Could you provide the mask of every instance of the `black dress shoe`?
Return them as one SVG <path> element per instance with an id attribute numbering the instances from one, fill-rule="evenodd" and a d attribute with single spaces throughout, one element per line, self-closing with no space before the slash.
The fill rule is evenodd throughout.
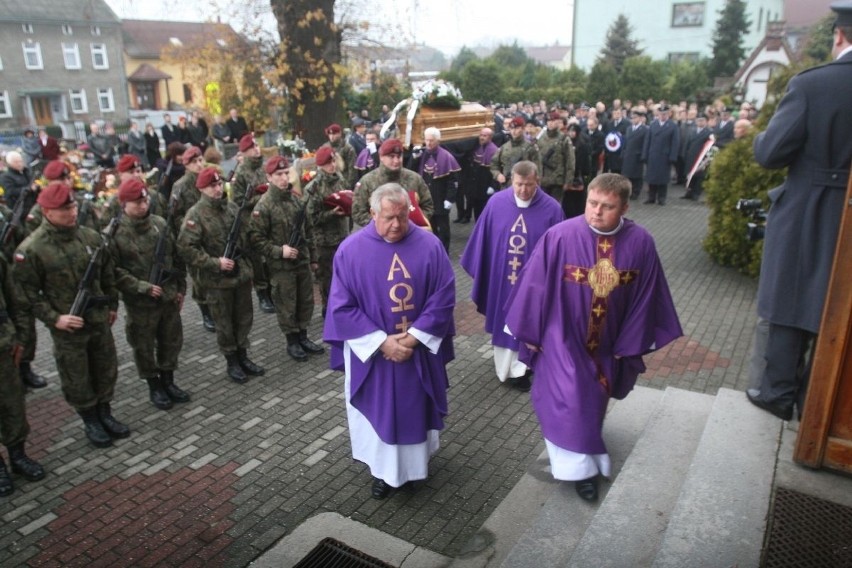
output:
<path id="1" fill-rule="evenodd" d="M 371 493 L 372 497 L 379 500 L 384 499 L 388 496 L 391 490 L 391 487 L 381 479 L 375 477 L 372 484 Z"/>
<path id="2" fill-rule="evenodd" d="M 746 394 L 749 401 L 754 405 L 772 414 L 778 418 L 787 421 L 791 420 L 793 415 L 793 410 L 792 406 L 783 406 L 779 404 L 769 403 L 760 399 L 760 391 L 757 389 L 747 389 Z"/>
<path id="3" fill-rule="evenodd" d="M 575 482 L 575 489 L 578 495 L 583 499 L 587 501 L 595 501 L 598 497 L 598 487 L 597 476 L 596 476 L 583 480 L 579 480 Z"/>
<path id="4" fill-rule="evenodd" d="M 48 383 L 44 378 L 36 373 L 32 370 L 30 362 L 22 362 L 19 367 L 19 373 L 24 385 L 34 389 L 38 389 L 46 387 Z"/>
<path id="5" fill-rule="evenodd" d="M 530 379 L 531 373 L 527 372 L 524 376 L 518 377 L 511 377 L 507 380 L 511 388 L 518 390 L 522 392 L 529 392 L 531 388 L 531 383 Z"/>

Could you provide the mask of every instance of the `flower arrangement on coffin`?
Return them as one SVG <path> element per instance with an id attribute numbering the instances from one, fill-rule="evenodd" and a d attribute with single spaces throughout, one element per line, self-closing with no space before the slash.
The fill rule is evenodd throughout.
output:
<path id="1" fill-rule="evenodd" d="M 294 159 L 303 157 L 306 149 L 304 141 L 300 138 L 292 139 L 284 139 L 283 135 L 279 135 L 276 141 L 279 155 L 287 156 Z"/>
<path id="2" fill-rule="evenodd" d="M 422 105 L 432 107 L 457 109 L 461 108 L 462 93 L 453 84 L 441 79 L 433 79 L 422 82 L 418 82 L 413 85 L 413 93 L 412 97 Z"/>

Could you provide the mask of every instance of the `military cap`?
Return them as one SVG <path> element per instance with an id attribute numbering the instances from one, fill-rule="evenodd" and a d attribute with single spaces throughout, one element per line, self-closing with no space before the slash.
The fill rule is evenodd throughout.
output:
<path id="1" fill-rule="evenodd" d="M 117 165 L 117 170 L 121 173 L 125 173 L 131 171 L 136 168 L 141 168 L 142 164 L 140 160 L 135 156 L 131 154 L 126 154 L 122 156 Z"/>
<path id="2" fill-rule="evenodd" d="M 548 119 L 549 120 L 561 120 L 562 116 L 561 115 L 558 111 L 554 110 L 549 114 Z"/>
<path id="3" fill-rule="evenodd" d="M 249 150 L 255 146 L 256 142 L 253 133 L 250 133 L 245 135 L 240 139 L 239 144 L 239 152 L 245 152 Z"/>
<path id="4" fill-rule="evenodd" d="M 852 26 L 852 0 L 845 0 L 834 2 L 830 5 L 831 10 L 836 13 L 837 17 L 834 23 L 834 26 Z"/>
<path id="5" fill-rule="evenodd" d="M 200 148 L 196 146 L 189 146 L 182 156 L 183 163 L 186 164 L 193 160 L 194 158 L 198 157 L 202 157 L 202 153 Z"/>
<path id="6" fill-rule="evenodd" d="M 326 165 L 332 161 L 333 153 L 333 149 L 329 146 L 323 146 L 316 151 L 315 161 L 317 166 L 321 166 Z"/>
<path id="7" fill-rule="evenodd" d="M 196 181 L 196 188 L 202 189 L 212 185 L 214 183 L 223 181 L 218 169 L 214 167 L 206 167 L 199 174 Z"/>
<path id="8" fill-rule="evenodd" d="M 521 116 L 516 116 L 511 120 L 510 125 L 510 127 L 513 128 L 518 127 L 522 127 L 526 124 L 526 120 Z"/>
<path id="9" fill-rule="evenodd" d="M 326 134 L 337 134 L 342 133 L 342 129 L 340 125 L 336 123 L 333 123 L 326 128 L 325 131 Z"/>
<path id="10" fill-rule="evenodd" d="M 384 156 L 394 154 L 399 155 L 403 155 L 403 147 L 402 143 L 399 139 L 391 138 L 382 143 L 379 150 L 379 155 Z"/>
<path id="11" fill-rule="evenodd" d="M 40 192 L 37 199 L 37 203 L 44 209 L 54 209 L 59 208 L 74 202 L 73 191 L 71 187 L 64 183 L 59 181 L 53 181 Z"/>
<path id="12" fill-rule="evenodd" d="M 660 103 L 656 109 L 660 112 L 669 112 L 670 108 L 668 104 L 664 103 Z"/>
<path id="13" fill-rule="evenodd" d="M 50 181 L 58 180 L 66 176 L 70 175 L 70 168 L 62 160 L 51 160 L 43 170 L 43 174 L 46 179 Z"/>
<path id="14" fill-rule="evenodd" d="M 352 125 L 354 129 L 360 126 L 366 126 L 367 122 L 363 119 L 359 117 L 355 117 L 352 121 Z"/>
<path id="15" fill-rule="evenodd" d="M 265 165 L 265 169 L 266 173 L 271 175 L 277 171 L 285 170 L 289 168 L 290 164 L 288 159 L 284 156 L 276 155 L 269 159 Z"/>
<path id="16" fill-rule="evenodd" d="M 119 186 L 118 194 L 119 203 L 123 205 L 128 202 L 137 200 L 149 196 L 145 185 L 139 178 L 134 177 L 125 181 Z"/>

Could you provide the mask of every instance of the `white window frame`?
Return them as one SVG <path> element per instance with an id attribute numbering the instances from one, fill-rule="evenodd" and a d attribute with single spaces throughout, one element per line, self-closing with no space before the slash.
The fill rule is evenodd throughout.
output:
<path id="1" fill-rule="evenodd" d="M 23 50 L 25 67 L 29 70 L 43 70 L 43 59 L 39 42 L 23 42 L 22 45 Z M 37 61 L 31 65 L 28 57 L 28 53 L 35 56 Z"/>
<path id="2" fill-rule="evenodd" d="M 12 118 L 11 99 L 10 101 L 8 91 L 0 91 L 0 118 Z"/>
<path id="3" fill-rule="evenodd" d="M 99 26 L 95 25 L 92 25 L 90 30 L 92 36 L 100 36 L 101 34 L 101 30 Z"/>
<path id="4" fill-rule="evenodd" d="M 3 66 L 2 57 L 0 57 L 0 71 L 4 70 L 3 69 Z"/>
<path id="5" fill-rule="evenodd" d="M 61 46 L 63 54 L 63 61 L 66 69 L 73 70 L 79 70 L 82 68 L 79 50 L 79 45 L 76 43 L 66 43 L 62 42 Z M 75 60 L 69 63 L 69 56 Z"/>
<path id="6" fill-rule="evenodd" d="M 64 24 L 61 26 L 62 34 L 68 36 L 74 35 L 73 34 L 73 27 L 69 24 Z"/>
<path id="7" fill-rule="evenodd" d="M 88 109 L 85 89 L 81 88 L 81 89 L 69 89 L 70 107 L 73 114 L 83 114 L 88 112 Z M 79 109 L 75 108 L 75 100 L 79 103 L 80 107 Z"/>
<path id="8" fill-rule="evenodd" d="M 23 23 L 22 26 L 22 31 L 27 34 L 33 34 L 34 32 L 33 25 L 30 23 Z"/>
<path id="9" fill-rule="evenodd" d="M 113 95 L 112 88 L 109 87 L 105 88 L 98 88 L 97 93 L 98 104 L 102 113 L 111 112 L 115 112 L 114 98 Z M 105 106 L 104 102 L 108 103 Z"/>
<path id="10" fill-rule="evenodd" d="M 97 70 L 104 70 L 109 69 L 109 62 L 108 58 L 107 47 L 105 43 L 91 43 L 91 50 L 93 68 Z M 103 59 L 103 64 L 99 65 L 96 58 L 100 54 Z"/>

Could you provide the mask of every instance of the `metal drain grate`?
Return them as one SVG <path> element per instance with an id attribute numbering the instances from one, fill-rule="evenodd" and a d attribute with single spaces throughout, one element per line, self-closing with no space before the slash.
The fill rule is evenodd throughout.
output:
<path id="1" fill-rule="evenodd" d="M 293 568 L 396 568 L 391 565 L 368 555 L 332 538 L 328 537 L 323 540 L 301 560 Z"/>
<path id="2" fill-rule="evenodd" d="M 778 488 L 775 499 L 768 545 L 763 568 L 852 568 L 852 508 L 843 506 L 827 501 L 783 488 Z"/>

